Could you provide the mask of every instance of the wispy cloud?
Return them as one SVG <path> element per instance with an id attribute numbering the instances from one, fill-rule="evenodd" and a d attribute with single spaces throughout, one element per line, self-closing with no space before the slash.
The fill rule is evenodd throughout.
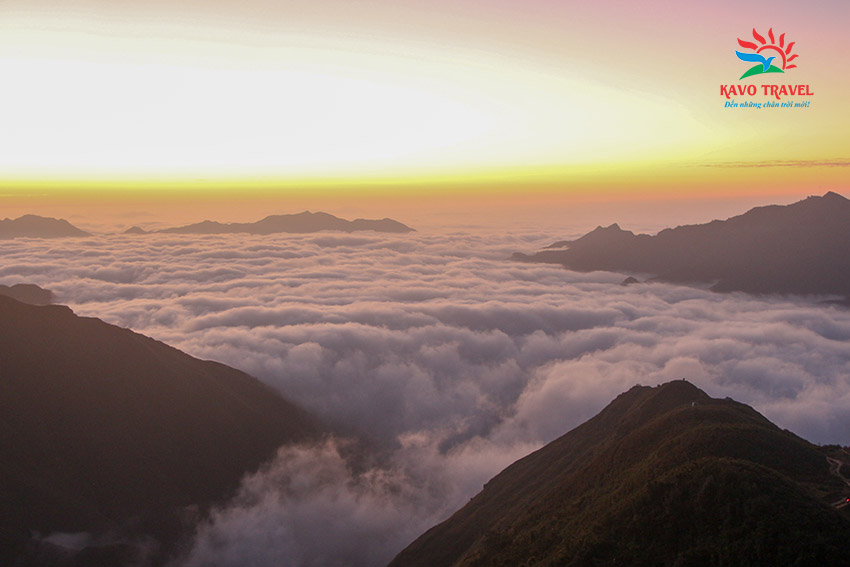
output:
<path id="1" fill-rule="evenodd" d="M 702 164 L 702 167 L 721 168 L 761 168 L 784 167 L 802 168 L 825 167 L 850 167 L 850 158 L 836 158 L 829 160 L 777 160 L 755 161 L 734 161 Z"/>

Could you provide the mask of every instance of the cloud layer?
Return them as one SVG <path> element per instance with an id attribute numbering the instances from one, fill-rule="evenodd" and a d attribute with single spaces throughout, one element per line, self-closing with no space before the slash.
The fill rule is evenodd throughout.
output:
<path id="1" fill-rule="evenodd" d="M 570 272 L 554 266 L 512 263 L 505 259 L 514 251 L 531 251 L 571 233 L 538 231 L 505 233 L 478 231 L 421 232 L 402 236 L 371 235 L 235 236 L 116 235 L 64 241 L 15 240 L 0 243 L 5 261 L 0 268 L 0 283 L 32 282 L 48 288 L 76 311 L 142 332 L 202 358 L 217 360 L 250 372 L 370 447 L 368 461 L 352 462 L 354 441 L 337 439 L 320 446 L 284 449 L 264 471 L 247 478 L 238 497 L 200 528 L 189 565 L 381 565 L 412 538 L 462 504 L 501 468 L 596 414 L 614 396 L 633 385 L 687 378 L 714 396 L 729 396 L 750 404 L 778 424 L 814 442 L 848 444 L 850 393 L 850 311 L 796 298 L 759 298 L 663 284 L 620 286 L 622 274 Z"/>

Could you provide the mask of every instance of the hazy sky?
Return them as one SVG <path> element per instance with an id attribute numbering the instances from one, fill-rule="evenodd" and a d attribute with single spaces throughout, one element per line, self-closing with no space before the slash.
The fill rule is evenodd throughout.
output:
<path id="1" fill-rule="evenodd" d="M 847 107 L 850 4 L 844 1 L 792 2 L 543 1 L 291 0 L 129 2 L 124 0 L 0 1 L 0 125 L 0 179 L 3 203 L 12 204 L 47 193 L 91 199 L 193 187 L 233 194 L 237 188 L 267 195 L 448 195 L 494 193 L 671 194 L 708 195 L 816 193 L 847 188 L 850 111 Z M 747 65 L 734 56 L 738 38 L 750 39 L 753 27 L 766 35 L 769 28 L 795 42 L 796 70 L 738 81 Z M 720 84 L 809 84 L 815 94 L 808 109 L 725 108 Z"/>

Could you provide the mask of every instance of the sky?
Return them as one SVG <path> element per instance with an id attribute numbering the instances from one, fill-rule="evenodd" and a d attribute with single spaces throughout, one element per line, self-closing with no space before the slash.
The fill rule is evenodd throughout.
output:
<path id="1" fill-rule="evenodd" d="M 169 2 L 4 0 L 0 5 L 0 124 L 0 205 L 11 211 L 63 205 L 80 207 L 117 201 L 126 208 L 164 200 L 186 210 L 199 201 L 220 203 L 220 212 L 245 199 L 262 205 L 285 198 L 290 204 L 402 201 L 445 203 L 462 210 L 487 197 L 509 204 L 525 200 L 726 198 L 744 195 L 796 196 L 848 189 L 850 111 L 847 107 L 850 5 L 842 1 L 798 2 L 579 2 L 478 0 L 176 1 Z M 738 38 L 751 41 L 753 29 L 795 42 L 797 69 L 738 81 L 747 64 L 734 57 Z M 726 108 L 720 85 L 807 84 L 815 96 L 787 98 L 811 102 L 808 108 Z"/>

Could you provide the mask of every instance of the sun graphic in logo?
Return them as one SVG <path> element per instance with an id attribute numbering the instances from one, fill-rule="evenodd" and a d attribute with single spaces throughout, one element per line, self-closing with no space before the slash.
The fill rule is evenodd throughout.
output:
<path id="1" fill-rule="evenodd" d="M 772 27 L 768 32 L 769 42 L 753 28 L 752 33 L 754 38 L 758 43 L 743 40 L 738 37 L 738 42 L 741 47 L 754 50 L 754 53 L 735 51 L 739 59 L 749 62 L 757 62 L 758 64 L 751 68 L 742 75 L 739 80 L 753 75 L 765 73 L 784 73 L 786 69 L 796 68 L 796 64 L 790 64 L 798 55 L 790 55 L 795 42 L 791 42 L 785 45 L 785 33 L 781 34 L 777 45 Z M 781 67 L 772 64 L 775 59 L 781 60 Z"/>

